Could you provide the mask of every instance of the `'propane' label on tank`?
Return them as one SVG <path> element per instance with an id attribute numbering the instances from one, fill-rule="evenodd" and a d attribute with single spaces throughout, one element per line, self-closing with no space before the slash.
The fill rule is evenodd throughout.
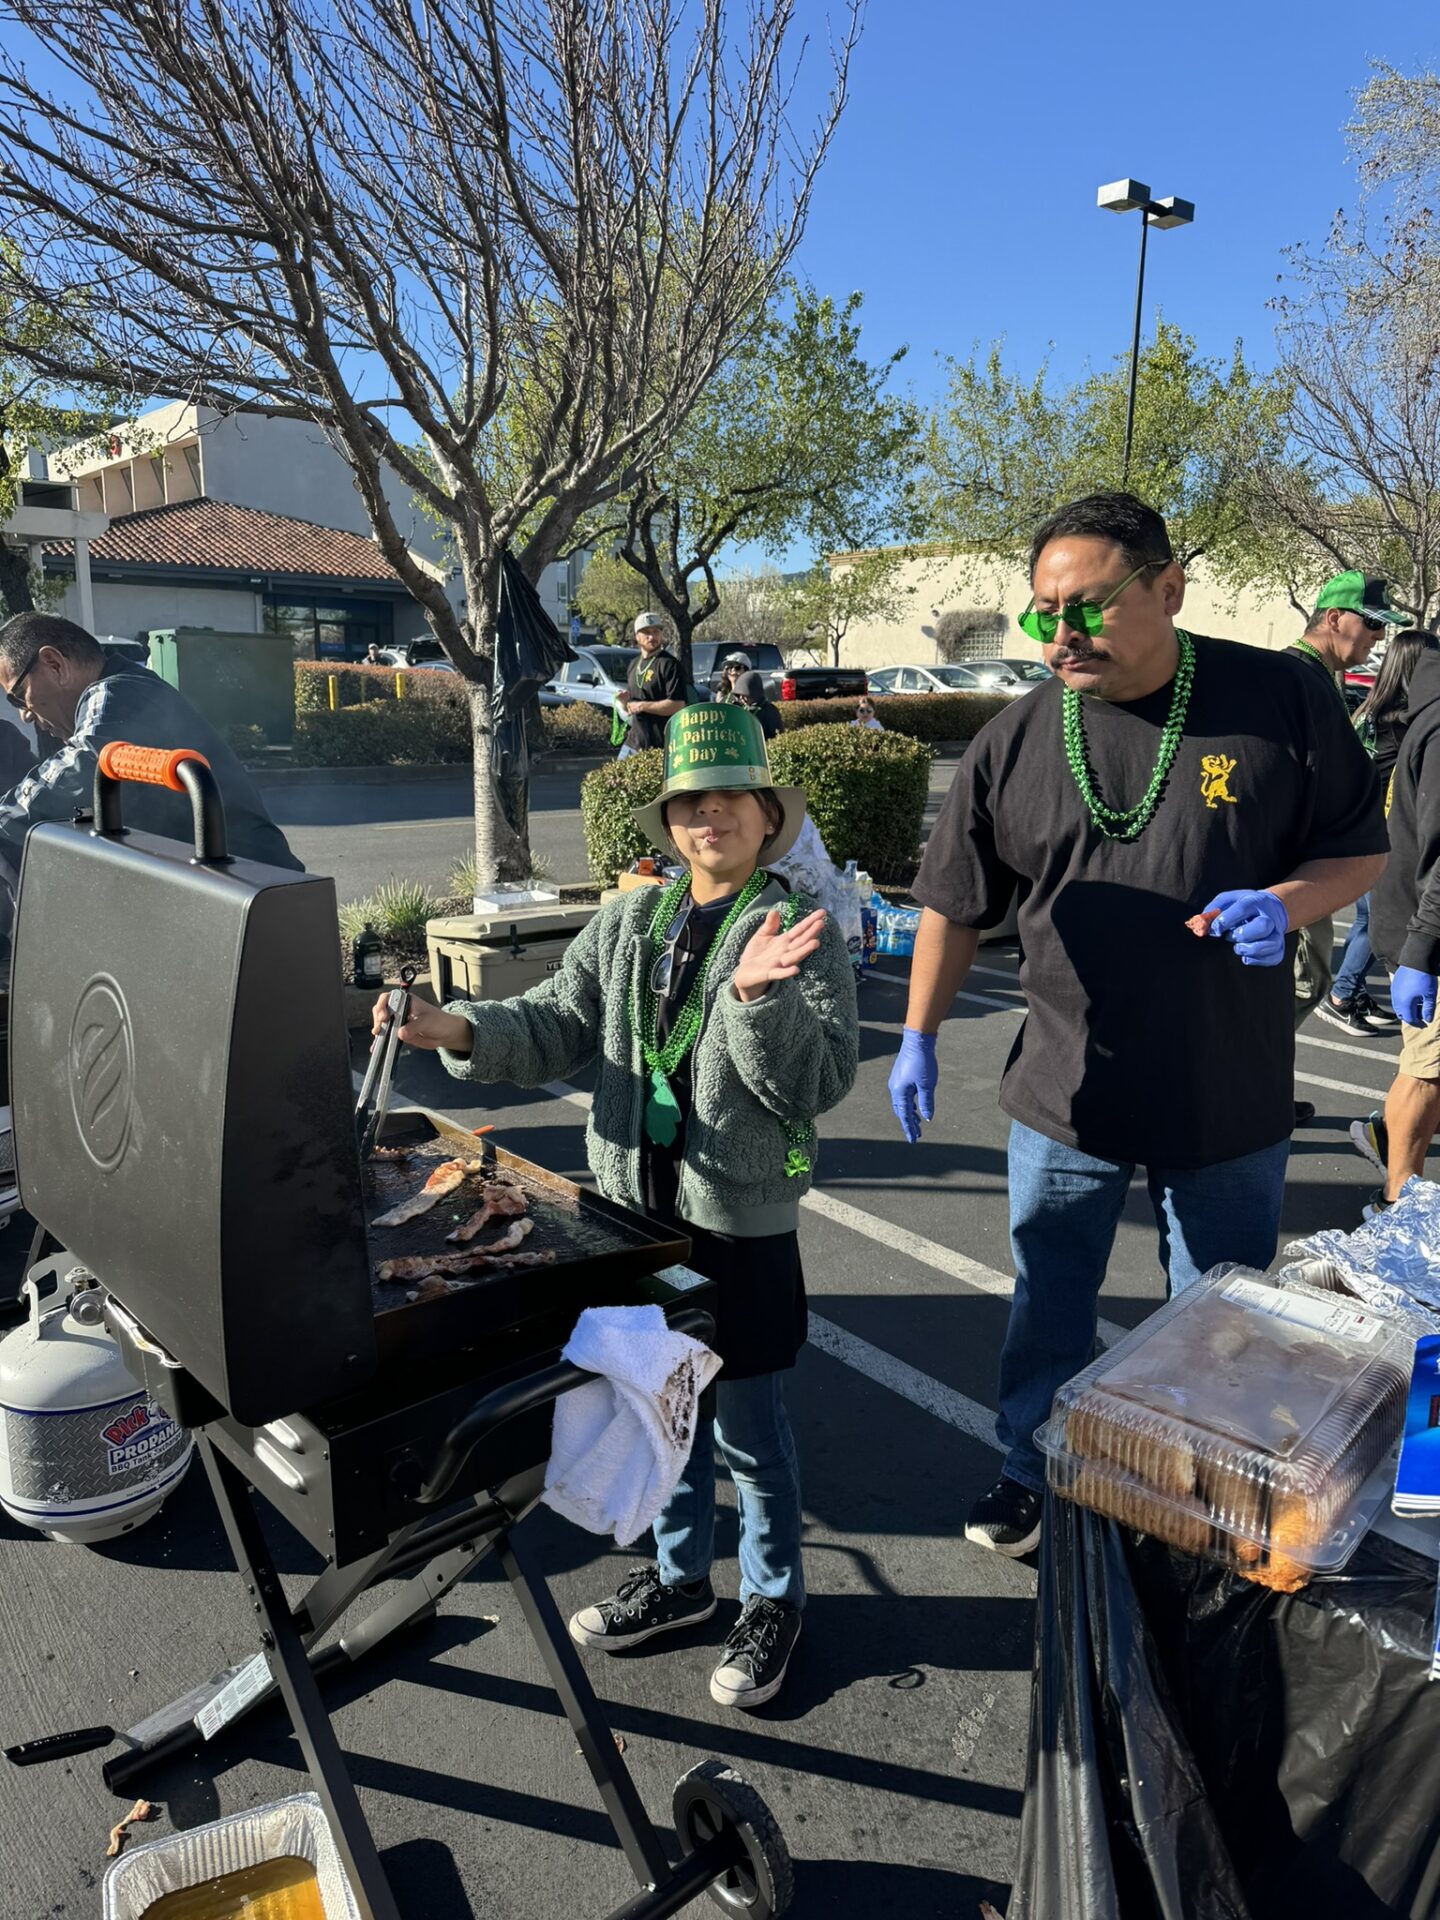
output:
<path id="1" fill-rule="evenodd" d="M 106 1444 L 107 1471 L 111 1477 L 122 1476 L 132 1471 L 135 1467 L 172 1451 L 176 1443 L 178 1431 L 167 1413 L 150 1402 L 144 1401 L 131 1406 L 104 1427 L 100 1436 Z"/>

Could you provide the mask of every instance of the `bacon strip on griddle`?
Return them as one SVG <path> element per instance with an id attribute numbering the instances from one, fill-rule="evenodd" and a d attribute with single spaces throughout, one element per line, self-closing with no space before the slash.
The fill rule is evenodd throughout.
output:
<path id="1" fill-rule="evenodd" d="M 482 1206 L 459 1227 L 446 1236 L 448 1243 L 467 1245 L 494 1218 L 517 1217 L 526 1214 L 528 1203 L 523 1191 L 508 1185 L 489 1183 L 481 1191 Z"/>
<path id="2" fill-rule="evenodd" d="M 516 1219 L 502 1236 L 486 1250 L 469 1250 L 451 1254 L 439 1253 L 405 1256 L 380 1262 L 376 1268 L 376 1277 L 381 1282 L 419 1279 L 431 1274 L 455 1274 L 492 1264 L 548 1264 L 553 1254 L 548 1259 L 540 1255 L 520 1256 L 513 1252 L 533 1229 L 533 1220 Z"/>
<path id="3" fill-rule="evenodd" d="M 472 1172 L 480 1170 L 480 1162 L 469 1162 L 457 1158 L 441 1163 L 429 1177 L 420 1191 L 376 1219 L 372 1224 L 376 1227 L 393 1227 L 402 1225 L 433 1207 L 438 1201 L 456 1190 Z"/>

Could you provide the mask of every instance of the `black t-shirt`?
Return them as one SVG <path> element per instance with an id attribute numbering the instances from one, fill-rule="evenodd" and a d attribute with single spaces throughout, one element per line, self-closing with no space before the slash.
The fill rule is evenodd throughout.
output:
<path id="1" fill-rule="evenodd" d="M 646 701 L 687 701 L 687 691 L 679 660 L 664 650 L 651 656 L 640 655 L 632 661 L 627 678 L 627 690 L 634 698 Z M 629 722 L 627 744 L 636 751 L 663 745 L 667 719 L 648 713 L 634 715 Z"/>
<path id="2" fill-rule="evenodd" d="M 1305 860 L 1384 853 L 1387 840 L 1373 771 L 1334 690 L 1272 652 L 1197 636 L 1195 676 L 1182 740 L 1157 809 L 1138 840 L 1118 843 L 1094 829 L 1067 761 L 1062 736 L 1062 682 L 1049 680 L 981 729 L 957 772 L 926 850 L 914 891 L 921 902 L 962 927 L 994 927 L 1017 894 L 1027 1015 L 1007 1062 L 999 1103 L 1015 1119 L 1049 1137 L 1104 1159 L 1180 1169 L 1209 1165 L 1275 1144 L 1292 1130 L 1293 984 L 1290 966 L 1245 967 L 1228 941 L 1196 937 L 1183 924 L 1220 891 L 1274 886 Z M 1151 779 L 1171 698 L 1170 685 L 1136 703 L 1084 700 L 1085 736 L 1100 798 L 1117 808 L 1136 804 Z"/>
<path id="3" fill-rule="evenodd" d="M 716 1283 L 714 1350 L 722 1356 L 725 1379 L 746 1378 L 791 1368 L 807 1336 L 807 1304 L 796 1232 L 744 1238 L 709 1231 L 682 1222 L 692 1242 L 691 1267 Z M 669 1081 L 682 1117 L 674 1142 L 664 1148 L 643 1137 L 642 1166 L 647 1210 L 657 1218 L 676 1223 L 679 1174 L 688 1118 L 693 1100 L 693 1046 Z M 736 895 L 691 908 L 678 942 L 670 992 L 657 1002 L 657 1040 L 664 1045 L 674 1017 L 683 1006 L 699 967 Z"/>

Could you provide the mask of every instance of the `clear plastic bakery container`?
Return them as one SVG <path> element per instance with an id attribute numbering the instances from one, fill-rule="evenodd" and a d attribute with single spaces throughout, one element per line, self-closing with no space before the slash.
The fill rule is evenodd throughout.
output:
<path id="1" fill-rule="evenodd" d="M 271 1861 L 300 1859 L 314 1868 L 316 1893 L 325 1920 L 359 1920 L 359 1911 L 318 1795 L 312 1792 L 295 1795 L 129 1849 L 107 1869 L 102 1883 L 104 1920 L 141 1920 L 168 1897 L 196 1893 L 226 1878 Z M 295 1912 L 314 1912 L 314 1896 L 307 1903 L 293 1902 Z"/>
<path id="2" fill-rule="evenodd" d="M 1393 1451 L 1403 1420 L 1414 1336 L 1400 1324 L 1356 1302 L 1239 1268 L 1187 1289 L 1059 1390 L 1038 1440 L 1047 1457 L 1049 1485 L 1062 1496 L 1280 1590 L 1296 1590 L 1313 1573 L 1344 1566 L 1389 1489 L 1378 1469 Z"/>

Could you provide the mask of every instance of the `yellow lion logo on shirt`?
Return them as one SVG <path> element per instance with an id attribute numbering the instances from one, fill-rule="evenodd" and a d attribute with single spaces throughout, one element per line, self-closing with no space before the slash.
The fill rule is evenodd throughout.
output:
<path id="1" fill-rule="evenodd" d="M 1236 797 L 1228 791 L 1228 782 L 1237 765 L 1236 759 L 1223 755 L 1204 755 L 1201 760 L 1201 792 L 1208 809 L 1217 810 L 1219 803 L 1236 804 Z"/>

